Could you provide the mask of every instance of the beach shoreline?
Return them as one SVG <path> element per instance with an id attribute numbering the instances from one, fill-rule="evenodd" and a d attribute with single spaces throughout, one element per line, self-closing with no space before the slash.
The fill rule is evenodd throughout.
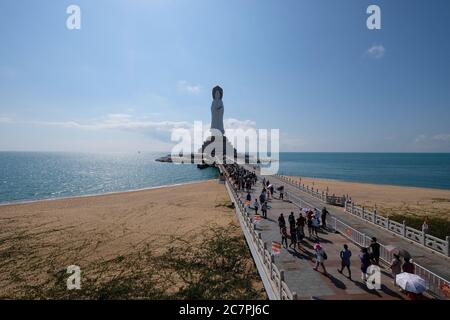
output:
<path id="1" fill-rule="evenodd" d="M 89 194 L 81 195 L 68 196 L 52 198 L 48 198 L 32 200 L 21 200 L 9 202 L 0 202 L 0 207 L 5 206 L 18 205 L 34 203 L 38 202 L 51 201 L 64 200 L 78 198 L 98 197 L 99 196 L 110 195 L 134 192 L 144 191 L 157 189 L 174 187 L 194 184 L 201 183 L 209 181 L 215 181 L 218 179 L 207 179 L 203 180 L 196 180 L 180 183 L 160 185 L 160 186 L 149 187 L 119 191 L 114 191 L 110 192 Z"/>
<path id="2" fill-rule="evenodd" d="M 233 235 L 239 238 L 243 238 L 237 219 L 224 185 L 214 179 L 204 181 L 132 191 L 91 196 L 75 197 L 0 206 L 0 255 L 2 259 L 0 278 L 0 297 L 9 298 L 56 298 L 53 294 L 54 284 L 61 275 L 65 279 L 65 269 L 71 265 L 79 266 L 85 276 L 98 282 L 100 287 L 106 284 L 117 276 L 118 270 L 132 270 L 127 265 L 141 257 L 159 256 L 175 245 L 201 246 L 205 234 L 217 228 L 232 230 Z M 250 253 L 247 261 L 253 265 Z M 102 273 L 103 267 L 107 268 L 107 272 Z"/>

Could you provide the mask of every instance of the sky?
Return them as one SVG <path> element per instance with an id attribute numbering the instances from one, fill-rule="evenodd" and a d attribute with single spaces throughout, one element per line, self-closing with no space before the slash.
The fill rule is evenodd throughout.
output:
<path id="1" fill-rule="evenodd" d="M 111 152 L 168 151 L 175 144 L 169 139 L 173 128 L 190 128 L 195 120 L 210 123 L 211 90 L 216 84 L 224 88 L 225 127 L 280 129 L 280 151 L 331 152 L 450 152 L 450 0 L 425 1 L 399 0 L 394 1 L 334 0 L 100 0 L 93 1 L 83 0 L 1 0 L 0 8 L 0 150 Z M 367 6 L 377 4 L 381 10 L 381 30 L 369 30 L 366 25 Z M 81 30 L 70 30 L 66 27 L 67 7 L 73 4 L 81 8 Z"/>

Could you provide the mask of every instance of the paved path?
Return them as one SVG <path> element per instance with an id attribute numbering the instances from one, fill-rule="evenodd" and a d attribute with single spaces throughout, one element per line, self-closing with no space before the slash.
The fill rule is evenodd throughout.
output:
<path id="1" fill-rule="evenodd" d="M 405 239 L 375 225 L 346 213 L 344 209 L 339 207 L 335 207 L 327 205 L 327 210 L 338 219 L 369 236 L 375 236 L 379 242 L 386 245 L 393 245 L 397 247 L 406 249 L 412 256 L 414 261 L 438 275 L 448 280 L 450 279 L 450 259 L 449 259 L 431 251 L 430 249 L 424 248 L 416 244 L 412 241 Z M 276 177 L 272 176 L 268 179 L 276 185 L 281 185 L 285 186 L 285 190 L 299 196 L 304 200 L 318 208 L 322 208 L 325 204 L 318 199 L 281 180 Z"/>
<path id="2" fill-rule="evenodd" d="M 329 257 L 325 263 L 329 275 L 324 275 L 319 267 L 320 272 L 312 270 L 315 265 L 315 256 L 312 247 L 314 241 L 305 238 L 304 251 L 291 248 L 282 248 L 281 254 L 275 257 L 275 263 L 279 269 L 285 271 L 285 281 L 291 290 L 297 293 L 299 299 L 362 299 L 366 300 L 373 299 L 405 299 L 404 295 L 399 293 L 394 287 L 391 279 L 386 272 L 382 271 L 382 290 L 369 290 L 361 279 L 359 257 L 360 249 L 349 241 L 338 234 L 323 231 L 320 235 L 320 242 Z M 268 219 L 261 220 L 257 225 L 262 234 L 262 239 L 270 246 L 272 241 L 282 242 L 277 221 L 279 214 L 284 213 L 286 220 L 292 210 L 298 218 L 298 208 L 290 202 L 272 198 L 269 203 Z M 344 243 L 348 244 L 353 254 L 351 267 L 353 280 L 348 280 L 345 269 L 343 274 L 338 273 L 337 269 L 340 265 L 339 253 Z M 263 184 L 259 181 L 252 191 L 252 199 L 259 196 Z M 241 192 L 240 196 L 244 199 L 246 193 Z M 255 215 L 252 209 L 250 216 Z M 268 178 L 272 181 L 272 177 Z"/>

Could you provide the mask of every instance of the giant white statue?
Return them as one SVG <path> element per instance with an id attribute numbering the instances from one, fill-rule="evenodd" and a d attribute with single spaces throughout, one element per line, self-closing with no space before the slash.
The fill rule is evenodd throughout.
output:
<path id="1" fill-rule="evenodd" d="M 212 93 L 213 99 L 211 107 L 211 129 L 215 129 L 219 131 L 224 135 L 225 132 L 223 122 L 224 109 L 224 105 L 222 100 L 223 96 L 223 90 L 221 87 L 217 86 L 213 88 Z"/>

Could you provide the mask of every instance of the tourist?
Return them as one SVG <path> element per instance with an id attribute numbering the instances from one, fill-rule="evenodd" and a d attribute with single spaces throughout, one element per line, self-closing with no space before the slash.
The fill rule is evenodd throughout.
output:
<path id="1" fill-rule="evenodd" d="M 312 222 L 312 212 L 310 211 L 308 211 L 307 216 L 307 221 L 308 237 L 311 238 L 312 238 L 312 227 L 313 229 Z"/>
<path id="2" fill-rule="evenodd" d="M 255 214 L 258 214 L 259 205 L 257 197 L 256 199 L 255 197 L 253 205 L 255 212 Z"/>
<path id="3" fill-rule="evenodd" d="M 373 264 L 378 265 L 379 265 L 380 249 L 380 245 L 377 241 L 377 239 L 376 237 L 372 237 L 370 247 L 370 258 Z"/>
<path id="4" fill-rule="evenodd" d="M 293 229 L 291 227 L 290 232 L 290 237 L 291 241 L 289 247 L 294 247 L 294 250 L 296 250 L 297 241 L 296 232 L 295 225 Z"/>
<path id="5" fill-rule="evenodd" d="M 274 186 L 273 185 L 269 185 L 268 189 L 269 188 L 271 198 L 273 198 L 274 190 Z"/>
<path id="6" fill-rule="evenodd" d="M 396 276 L 402 272 L 402 264 L 399 255 L 394 253 L 393 256 L 393 258 L 390 265 L 392 275 L 394 279 L 394 286 L 396 286 Z"/>
<path id="7" fill-rule="evenodd" d="M 413 274 L 415 273 L 415 268 L 414 264 L 410 262 L 410 257 L 404 257 L 404 262 L 402 266 L 402 271 L 405 272 Z"/>
<path id="8" fill-rule="evenodd" d="M 423 222 L 422 227 L 422 231 L 425 235 L 426 234 L 428 233 L 428 229 L 429 227 L 428 226 L 427 217 L 426 217 Z"/>
<path id="9" fill-rule="evenodd" d="M 284 200 L 284 186 L 280 186 L 278 189 L 280 193 L 280 198 L 279 198 L 280 200 Z"/>
<path id="10" fill-rule="evenodd" d="M 319 238 L 318 231 L 320 227 L 320 220 L 315 216 L 314 216 L 311 223 L 312 231 L 313 235 L 315 235 L 315 237 Z"/>
<path id="11" fill-rule="evenodd" d="M 282 226 L 280 230 L 282 237 L 282 245 L 286 246 L 284 247 L 286 248 L 288 247 L 287 238 L 288 238 L 286 226 Z"/>
<path id="12" fill-rule="evenodd" d="M 280 228 L 280 232 L 281 232 L 283 227 L 286 227 L 286 224 L 285 219 L 283 215 L 283 213 L 281 213 L 278 219 L 278 223 Z"/>
<path id="13" fill-rule="evenodd" d="M 250 193 L 248 192 L 246 196 L 246 200 L 249 204 L 251 202 L 251 198 L 252 198 Z"/>
<path id="14" fill-rule="evenodd" d="M 266 199 L 266 191 L 267 190 L 263 189 L 259 197 L 260 203 L 264 203 Z"/>
<path id="15" fill-rule="evenodd" d="M 341 264 L 341 269 L 338 269 L 338 272 L 342 274 L 344 268 L 347 268 L 349 276 L 348 277 L 351 281 L 351 279 L 350 258 L 352 254 L 350 250 L 348 249 L 348 245 L 346 244 L 344 244 L 344 249 L 340 252 Z"/>
<path id="16" fill-rule="evenodd" d="M 304 216 L 303 216 L 301 212 L 300 213 L 299 218 L 297 220 L 297 227 L 304 235 L 304 228 L 306 220 Z"/>
<path id="17" fill-rule="evenodd" d="M 291 212 L 288 218 L 289 223 L 291 231 L 293 229 L 295 229 L 295 217 L 293 212 Z"/>
<path id="18" fill-rule="evenodd" d="M 263 218 L 266 219 L 267 219 L 267 202 L 263 202 L 261 209 L 262 210 Z"/>
<path id="19" fill-rule="evenodd" d="M 361 277 L 363 281 L 366 281 L 367 277 L 367 270 L 371 263 L 370 262 L 370 257 L 367 248 L 362 248 L 361 251 L 360 257 L 361 267 L 362 277 Z"/>
<path id="20" fill-rule="evenodd" d="M 316 244 L 314 247 L 316 255 L 316 265 L 313 269 L 316 271 L 318 271 L 319 264 L 323 269 L 325 275 L 326 274 L 327 274 L 326 268 L 325 267 L 324 262 L 327 258 L 327 256 L 325 252 L 320 245 L 321 244 Z"/>
<path id="21" fill-rule="evenodd" d="M 322 219 L 322 228 L 326 229 L 327 227 L 326 223 L 326 219 L 328 214 L 328 212 L 325 206 L 322 210 L 321 221 Z"/>

